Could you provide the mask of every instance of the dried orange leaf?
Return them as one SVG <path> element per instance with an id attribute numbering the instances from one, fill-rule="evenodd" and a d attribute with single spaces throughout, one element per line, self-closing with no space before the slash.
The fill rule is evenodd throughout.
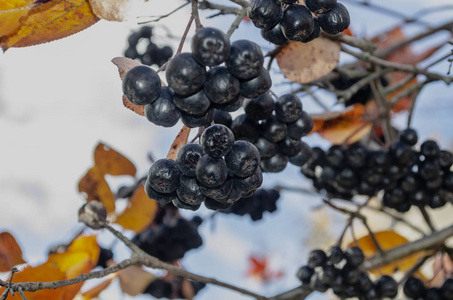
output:
<path id="1" fill-rule="evenodd" d="M 121 290 L 126 294 L 131 296 L 135 296 L 144 292 L 147 286 L 155 279 L 154 275 L 144 270 L 138 266 L 131 266 L 127 268 L 119 271 L 119 279 Z"/>
<path id="2" fill-rule="evenodd" d="M 371 271 L 376 274 L 382 273 L 383 274 L 394 274 L 395 270 L 404 271 L 410 269 L 423 255 L 422 251 L 414 254 L 379 268 L 380 269 Z M 409 242 L 406 238 L 391 230 L 375 232 L 374 235 L 380 246 L 384 251 L 405 244 Z M 369 258 L 373 256 L 378 253 L 378 251 L 370 235 L 367 235 L 357 240 L 360 248 L 361 248 L 366 258 Z M 348 245 L 353 246 L 356 244 L 353 242 Z"/>
<path id="3" fill-rule="evenodd" d="M 104 178 L 103 173 L 95 166 L 88 170 L 88 171 L 80 181 L 78 186 L 79 192 L 82 192 L 86 194 L 87 201 L 96 200 L 101 201 L 106 208 L 108 213 L 114 212 L 115 208 L 114 196 Z"/>
<path id="4" fill-rule="evenodd" d="M 190 128 L 184 125 L 176 137 L 170 148 L 166 158 L 175 160 L 178 152 L 180 148 L 186 144 L 187 144 L 189 133 L 190 135 Z"/>
<path id="5" fill-rule="evenodd" d="M 128 159 L 117 151 L 102 143 L 99 143 L 96 147 L 94 153 L 94 159 L 95 165 L 99 170 L 103 174 L 108 174 L 116 176 L 119 175 L 126 175 L 135 176 L 136 172 L 136 169 L 133 163 Z"/>
<path id="6" fill-rule="evenodd" d="M 25 263 L 22 257 L 22 251 L 20 247 L 15 239 L 13 235 L 8 232 L 2 232 L 0 235 L 0 272 L 6 272 L 10 271 L 12 267 L 16 265 Z"/>
<path id="7" fill-rule="evenodd" d="M 356 104 L 348 107 L 345 110 L 336 112 L 327 112 L 320 114 L 312 114 L 311 116 L 314 122 L 312 133 L 317 132 L 320 136 L 334 144 L 341 144 L 346 143 L 350 144 L 356 142 L 369 133 L 372 127 L 372 123 L 362 119 L 366 111 L 364 106 L 360 104 Z"/>
<path id="8" fill-rule="evenodd" d="M 0 37 L 8 34 L 19 27 L 20 25 L 19 21 L 21 17 L 27 14 L 29 9 L 31 9 L 31 5 L 34 0 L 0 0 Z"/>
<path id="9" fill-rule="evenodd" d="M 307 83 L 326 75 L 334 69 L 338 64 L 339 60 L 340 46 L 338 42 L 332 41 L 326 38 L 321 37 L 309 43 L 289 42 L 276 56 L 277 62 L 283 75 L 287 78 L 294 82 Z"/>
<path id="10" fill-rule="evenodd" d="M 185 278 L 182 279 L 181 289 L 182 297 L 183 295 L 184 299 L 191 300 L 193 299 L 195 295 L 194 288 L 192 284 L 189 279 Z"/>
<path id="11" fill-rule="evenodd" d="M 125 229 L 132 230 L 136 232 L 140 232 L 144 229 L 151 223 L 154 218 L 158 208 L 157 202 L 150 199 L 146 194 L 143 185 L 137 189 L 132 196 L 129 201 L 128 207 L 118 216 L 114 222 L 120 225 Z"/>
<path id="12" fill-rule="evenodd" d="M 8 34 L 0 38 L 0 45 L 4 51 L 11 47 L 24 47 L 43 43 L 63 38 L 76 33 L 87 28 L 97 22 L 100 19 L 94 15 L 87 0 L 50 0 L 50 1 L 29 6 L 28 12 L 19 18 L 19 26 Z"/>

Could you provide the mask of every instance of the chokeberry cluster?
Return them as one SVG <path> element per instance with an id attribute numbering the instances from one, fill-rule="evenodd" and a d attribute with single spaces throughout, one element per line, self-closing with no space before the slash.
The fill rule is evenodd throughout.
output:
<path id="1" fill-rule="evenodd" d="M 422 280 L 416 277 L 410 276 L 405 282 L 403 286 L 403 291 L 406 296 L 410 299 L 448 300 L 453 300 L 453 277 L 447 278 L 444 282 L 440 287 L 431 287 L 429 288 L 425 286 Z"/>
<path id="2" fill-rule="evenodd" d="M 305 0 L 305 5 L 299 4 L 297 0 L 252 0 L 248 10 L 248 16 L 256 27 L 261 29 L 261 34 L 264 39 L 277 45 L 282 45 L 288 41 L 297 41 L 305 43 L 309 42 L 319 37 L 322 30 L 329 34 L 336 34 L 343 31 L 349 27 L 350 21 L 350 17 L 347 8 L 336 0 Z"/>
<path id="3" fill-rule="evenodd" d="M 202 239 L 198 232 L 198 227 L 201 223 L 201 218 L 195 216 L 190 222 L 182 217 L 172 218 L 171 222 L 157 224 L 146 229 L 133 237 L 132 242 L 135 244 L 147 253 L 163 261 L 172 262 L 183 257 L 187 251 L 200 247 L 202 244 Z"/>
<path id="4" fill-rule="evenodd" d="M 173 52 L 172 48 L 168 46 L 160 47 L 152 41 L 152 27 L 148 26 L 143 26 L 137 31 L 131 33 L 128 38 L 128 48 L 125 50 L 124 55 L 125 57 L 133 59 L 138 59 L 142 64 L 150 66 L 153 65 L 161 66 L 169 60 L 173 56 Z M 141 43 L 146 43 L 146 50 L 142 53 L 136 48 Z"/>
<path id="5" fill-rule="evenodd" d="M 390 145 L 388 151 L 378 150 L 373 152 L 358 142 L 346 148 L 338 145 L 331 146 L 326 152 L 317 147 L 313 148 L 313 159 L 301 168 L 302 173 L 313 181 L 315 187 L 320 190 L 325 190 L 330 196 L 348 199 L 357 194 L 372 196 L 377 194 L 379 190 L 384 190 L 383 205 L 404 212 L 408 211 L 412 205 L 436 208 L 442 207 L 448 202 L 453 202 L 453 172 L 449 170 L 453 163 L 453 153 L 441 149 L 435 141 L 429 140 L 422 143 L 418 152 L 414 147 L 418 140 L 417 132 L 409 128 L 401 131 L 399 140 Z"/>
<path id="6" fill-rule="evenodd" d="M 170 279 L 164 278 L 158 278 L 152 281 L 145 290 L 144 293 L 152 296 L 156 298 L 161 298 L 174 299 L 176 294 L 178 299 L 187 299 L 191 296 L 195 296 L 198 292 L 204 288 L 206 284 L 201 282 L 182 278 L 174 276 Z M 188 280 L 192 288 L 191 295 L 185 297 L 183 290 L 183 280 Z"/>
<path id="7" fill-rule="evenodd" d="M 155 124 L 166 127 L 170 127 L 176 124 L 180 119 L 188 127 L 197 127 L 208 126 L 212 122 L 215 108 L 231 112 L 235 111 L 241 107 L 244 98 L 251 98 L 256 97 L 268 91 L 271 86 L 272 82 L 268 72 L 263 66 L 264 57 L 260 47 L 256 44 L 247 40 L 239 40 L 230 44 L 229 38 L 221 31 L 214 28 L 206 27 L 199 30 L 192 39 L 191 48 L 192 52 L 179 53 L 170 60 L 166 68 L 166 79 L 169 87 L 161 87 L 160 79 L 156 72 L 147 66 L 137 66 L 129 70 L 123 78 L 123 92 L 127 99 L 138 105 L 145 105 L 145 117 Z M 205 69 L 210 66 L 209 72 Z"/>
<path id="8" fill-rule="evenodd" d="M 176 207 L 186 209 L 197 210 L 204 201 L 206 207 L 210 209 L 226 209 L 242 197 L 250 196 L 262 184 L 263 178 L 259 167 L 260 161 L 259 151 L 251 142 L 241 140 L 235 141 L 233 132 L 227 127 L 218 123 L 205 129 L 200 139 L 200 144 L 186 144 L 177 152 L 176 161 L 169 159 L 160 159 L 151 166 L 145 186 L 146 193 L 151 198 L 162 204 L 172 202 Z"/>
<path id="9" fill-rule="evenodd" d="M 297 272 L 297 276 L 303 285 L 307 285 L 313 290 L 321 292 L 325 292 L 330 288 L 339 297 L 343 299 L 356 297 L 360 299 L 369 300 L 379 300 L 383 298 L 395 298 L 398 293 L 398 284 L 393 278 L 387 275 L 383 275 L 377 280 L 373 282 L 370 278 L 367 273 L 359 268 L 364 259 L 363 251 L 357 247 L 350 247 L 344 253 L 339 246 L 333 246 L 326 252 L 320 249 L 312 250 L 309 254 L 307 264 L 301 267 Z"/>
<path id="10" fill-rule="evenodd" d="M 277 210 L 276 202 L 280 198 L 280 194 L 277 190 L 273 189 L 266 189 L 260 188 L 252 195 L 248 197 L 240 199 L 233 204 L 230 208 L 225 210 L 221 210 L 221 212 L 226 213 L 230 213 L 241 216 L 248 214 L 252 221 L 257 221 L 263 219 L 263 213 L 267 212 L 271 213 Z"/>
<path id="11" fill-rule="evenodd" d="M 311 148 L 305 143 L 301 141 L 301 138 L 309 133 L 313 127 L 313 121 L 308 113 L 303 110 L 302 104 L 299 98 L 292 94 L 287 94 L 280 97 L 274 102 L 273 98 L 267 93 L 257 97 L 244 100 L 244 107 L 245 113 L 238 116 L 232 121 L 231 128 L 235 135 L 236 139 L 247 140 L 251 142 L 256 146 L 260 153 L 261 161 L 260 168 L 265 172 L 281 172 L 286 166 L 289 161 L 298 166 L 304 165 L 311 157 Z"/>

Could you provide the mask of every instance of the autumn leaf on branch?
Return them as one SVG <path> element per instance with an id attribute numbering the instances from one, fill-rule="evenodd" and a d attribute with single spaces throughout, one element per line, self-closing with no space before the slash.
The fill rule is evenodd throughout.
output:
<path id="1" fill-rule="evenodd" d="M 310 134 L 315 132 L 325 139 L 335 144 L 342 144 L 344 143 L 351 144 L 359 140 L 369 133 L 372 127 L 372 123 L 364 118 L 366 115 L 366 107 L 360 104 L 356 104 L 348 107 L 343 111 L 327 112 L 319 114 L 311 114 L 314 124 L 313 128 Z"/>
<path id="2" fill-rule="evenodd" d="M 0 272 L 6 272 L 10 271 L 12 267 L 16 265 L 25 263 L 25 261 L 22 257 L 22 251 L 20 247 L 12 234 L 8 232 L 0 232 Z"/>

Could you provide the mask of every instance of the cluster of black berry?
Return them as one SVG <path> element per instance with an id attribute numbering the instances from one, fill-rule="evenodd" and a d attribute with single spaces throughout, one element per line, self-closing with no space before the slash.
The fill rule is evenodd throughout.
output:
<path id="1" fill-rule="evenodd" d="M 240 108 L 244 98 L 252 98 L 268 91 L 272 83 L 268 72 L 263 66 L 264 57 L 260 47 L 256 44 L 247 40 L 237 40 L 230 45 L 229 38 L 218 29 L 205 27 L 199 30 L 192 39 L 191 48 L 193 53 L 181 53 L 174 56 L 169 62 L 166 68 L 166 76 L 168 87 L 161 87 L 161 81 L 156 72 L 150 68 L 142 65 L 130 69 L 123 78 L 123 93 L 132 103 L 145 106 L 145 116 L 152 122 L 160 126 L 169 127 L 174 125 L 181 119 L 184 124 L 189 127 L 197 127 L 208 126 L 212 122 L 215 108 L 232 112 Z M 224 62 L 226 66 L 219 66 Z M 207 72 L 206 67 L 211 67 Z"/>
<path id="2" fill-rule="evenodd" d="M 260 157 L 258 150 L 252 143 L 240 140 L 235 141 L 233 132 L 227 126 L 216 124 L 205 129 L 200 138 L 200 144 L 186 144 L 177 152 L 176 161 L 169 159 L 160 159 L 151 166 L 145 186 L 145 190 L 148 196 L 162 204 L 172 202 L 176 207 L 193 210 L 198 209 L 203 202 L 208 209 L 225 209 L 242 197 L 249 196 L 262 184 L 263 178 L 259 167 Z"/>
<path id="3" fill-rule="evenodd" d="M 230 213 L 241 216 L 248 214 L 252 221 L 262 220 L 264 212 L 269 212 L 271 213 L 277 210 L 276 202 L 280 198 L 280 194 L 277 190 L 273 189 L 264 189 L 260 188 L 252 195 L 248 197 L 240 199 L 233 204 L 230 208 L 225 210 L 221 210 L 221 212 L 226 213 Z"/>
<path id="4" fill-rule="evenodd" d="M 349 13 L 345 6 L 335 0 L 305 0 L 305 5 L 299 4 L 297 0 L 252 0 L 249 7 L 248 16 L 256 27 L 261 29 L 261 34 L 264 39 L 277 45 L 284 45 L 288 40 L 307 43 L 319 37 L 322 30 L 329 34 L 336 34 L 348 28 L 350 23 L 350 18 Z M 313 15 L 317 13 L 317 17 Z"/>
<path id="5" fill-rule="evenodd" d="M 164 278 L 158 278 L 152 281 L 143 293 L 148 294 L 156 298 L 164 298 L 171 299 L 175 298 L 182 299 L 189 299 L 184 294 L 182 284 L 183 286 L 183 280 L 188 280 L 192 287 L 192 296 L 195 296 L 200 290 L 204 288 L 206 284 L 201 282 L 187 279 L 183 279 L 180 277 L 172 277 L 171 280 Z"/>
<path id="6" fill-rule="evenodd" d="M 286 166 L 288 161 L 298 166 L 304 165 L 311 157 L 311 148 L 305 143 L 301 141 L 301 138 L 309 133 L 313 126 L 313 121 L 308 113 L 303 110 L 301 100 L 296 96 L 291 94 L 287 94 L 280 97 L 275 101 L 267 92 L 257 97 L 244 100 L 244 106 L 245 114 L 238 115 L 232 122 L 231 128 L 235 135 L 236 139 L 246 140 L 252 142 L 256 146 L 260 153 L 261 159 L 261 169 L 265 172 L 281 172 Z M 219 114 L 218 119 L 222 119 Z"/>
<path id="7" fill-rule="evenodd" d="M 369 277 L 367 273 L 359 268 L 364 259 L 364 255 L 360 248 L 356 247 L 350 247 L 344 253 L 339 246 L 333 246 L 325 253 L 323 250 L 317 249 L 310 252 L 307 264 L 301 267 L 297 272 L 297 276 L 303 285 L 308 285 L 313 291 L 325 292 L 330 288 L 339 297 L 343 299 L 357 297 L 364 300 L 379 300 L 383 298 L 393 298 L 397 296 L 398 292 L 398 284 L 391 276 L 384 275 L 374 282 Z"/>
<path id="8" fill-rule="evenodd" d="M 415 277 L 409 277 L 406 281 L 403 286 L 403 291 L 406 296 L 410 299 L 415 299 L 438 300 L 453 300 L 453 278 L 449 278 L 445 280 L 441 287 L 433 287 L 429 288 L 425 287 L 423 281 Z"/>
<path id="9" fill-rule="evenodd" d="M 356 194 L 372 196 L 376 195 L 378 191 L 384 190 L 383 205 L 404 212 L 408 211 L 412 205 L 427 206 L 434 208 L 442 207 L 448 202 L 453 202 L 453 172 L 449 170 L 453 162 L 453 154 L 445 150 L 441 150 L 435 141 L 429 140 L 422 143 L 418 152 L 414 147 L 418 140 L 417 134 L 415 130 L 409 128 L 402 131 L 398 141 L 392 144 L 387 151 L 379 150 L 373 152 L 358 142 L 346 148 L 335 144 L 325 152 L 321 148 L 313 147 L 313 159 L 301 168 L 301 172 L 308 178 L 312 179 L 315 187 L 319 190 L 325 190 L 330 196 L 349 199 Z"/>
<path id="10" fill-rule="evenodd" d="M 200 247 L 202 244 L 202 239 L 198 232 L 198 227 L 201 223 L 201 218 L 195 217 L 190 221 L 187 220 L 181 217 L 177 217 L 168 222 L 157 224 L 146 229 L 133 237 L 132 242 L 135 244 L 147 253 L 163 261 L 172 262 L 183 257 L 187 251 Z"/>
<path id="11" fill-rule="evenodd" d="M 128 38 L 128 48 L 125 50 L 124 55 L 125 57 L 133 59 L 137 59 L 143 64 L 150 66 L 154 64 L 160 67 L 170 59 L 173 55 L 173 50 L 168 46 L 160 47 L 153 43 L 152 38 L 152 27 L 148 26 L 143 26 L 137 31 L 130 34 Z M 146 42 L 146 49 L 143 53 L 139 53 L 139 50 L 137 49 L 138 43 Z"/>

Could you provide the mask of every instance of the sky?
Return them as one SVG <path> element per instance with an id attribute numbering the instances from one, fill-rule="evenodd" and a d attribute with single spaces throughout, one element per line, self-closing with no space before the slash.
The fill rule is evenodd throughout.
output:
<path id="1" fill-rule="evenodd" d="M 138 27 L 135 17 L 127 22 L 119 23 L 102 21 L 78 34 L 55 42 L 24 48 L 13 48 L 0 55 L 0 200 L 3 213 L 0 219 L 0 230 L 7 230 L 14 235 L 23 249 L 25 259 L 32 264 L 42 263 L 50 246 L 69 240 L 80 227 L 77 223 L 77 211 L 85 200 L 77 191 L 77 183 L 93 163 L 93 149 L 100 140 L 132 159 L 138 169 L 138 174 L 146 174 L 150 164 L 147 157 L 150 152 L 155 158 L 164 157 L 182 124 L 169 129 L 160 128 L 123 107 L 121 101 L 121 84 L 116 67 L 110 62 L 113 57 L 121 56 L 125 49 L 127 36 Z M 298 267 L 305 262 L 308 251 L 318 245 L 326 246 L 337 237 L 344 217 L 325 210 L 313 210 L 320 205 L 320 198 L 286 191 L 278 203 L 278 212 L 265 215 L 264 220 L 253 223 L 246 217 L 217 215 L 203 223 L 200 229 L 205 242 L 201 249 L 190 251 L 182 261 L 183 266 L 191 271 L 241 285 L 255 291 L 270 295 L 295 287 L 298 283 L 294 275 Z M 435 83 L 420 94 L 413 125 L 423 138 L 430 136 L 438 139 L 443 147 L 450 147 L 452 142 L 451 115 L 453 108 L 451 93 L 443 83 Z M 366 10 L 350 1 L 344 1 L 351 14 L 352 28 L 359 35 L 369 35 L 394 26 L 400 22 L 393 17 Z M 157 43 L 175 48 L 189 18 L 190 8 L 186 8 L 157 23 Z M 248 255 L 253 254 L 269 256 L 271 268 L 285 273 L 282 279 L 272 284 L 264 285 L 252 278 L 245 278 Z M 450 0 L 422 1 L 383 1 L 378 2 L 409 15 L 435 5 L 449 5 Z M 264 186 L 271 187 L 277 183 L 309 187 L 309 182 L 302 177 L 296 167 L 289 166 L 284 174 L 266 175 Z M 163 5 L 158 0 L 151 0 L 130 15 L 150 16 L 166 13 L 183 2 L 172 0 Z M 273 47 L 261 40 L 258 30 L 249 23 L 242 23 L 238 31 L 233 34 L 232 39 L 252 39 L 268 50 Z M 246 299 L 247 297 L 216 287 L 209 287 L 203 291 L 198 299 Z M 204 26 L 214 26 L 226 31 L 233 18 L 221 17 L 213 19 L 202 19 Z M 445 9 L 440 13 L 427 16 L 426 21 L 434 24 L 453 17 L 453 9 Z M 128 299 L 120 295 L 118 287 L 114 286 L 100 298 L 107 299 Z M 314 136 L 305 139 L 309 144 L 327 147 L 328 143 Z M 445 34 L 414 46 L 417 51 L 445 37 Z M 395 118 L 395 124 L 402 129 L 408 115 L 402 114 Z M 308 99 L 303 99 L 304 109 L 310 112 L 318 108 Z M 196 213 L 182 212 L 187 218 L 197 214 L 209 217 L 213 212 L 202 210 Z M 275 90 L 282 93 L 288 92 L 288 86 L 276 84 Z M 100 240 L 107 245 L 112 242 L 108 234 L 102 234 Z M 411 26 L 406 29 L 408 34 L 420 31 L 420 26 Z M 446 72 L 448 65 L 444 64 L 432 69 L 438 72 Z M 125 258 L 127 252 L 118 248 L 118 257 Z M 452 47 L 444 47 L 439 55 L 447 53 Z M 282 78 L 273 71 L 274 83 Z M 187 43 L 182 51 L 189 51 L 190 47 Z M 167 29 L 174 37 L 166 36 Z M 150 299 L 141 295 L 140 299 Z M 202 17 L 209 15 L 203 12 Z"/>

